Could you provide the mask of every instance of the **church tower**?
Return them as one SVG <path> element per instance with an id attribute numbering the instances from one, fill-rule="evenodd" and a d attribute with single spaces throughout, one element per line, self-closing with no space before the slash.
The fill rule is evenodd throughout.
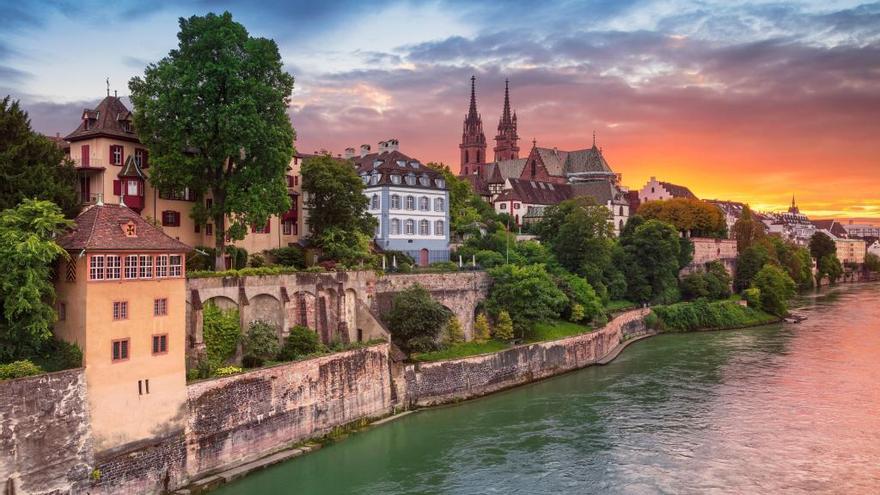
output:
<path id="1" fill-rule="evenodd" d="M 480 173 L 480 165 L 486 162 L 486 141 L 482 126 L 481 116 L 477 113 L 475 90 L 475 76 L 471 76 L 471 93 L 469 110 L 463 124 L 463 130 L 462 141 L 460 145 L 461 153 L 461 162 L 460 175 L 468 175 Z"/>
<path id="2" fill-rule="evenodd" d="M 517 144 L 519 138 L 517 134 L 517 119 L 515 111 L 511 117 L 509 94 L 509 81 L 506 80 L 503 110 L 498 127 L 498 133 L 495 138 L 496 144 L 494 149 L 495 157 L 495 161 L 518 159 L 519 148 Z"/>

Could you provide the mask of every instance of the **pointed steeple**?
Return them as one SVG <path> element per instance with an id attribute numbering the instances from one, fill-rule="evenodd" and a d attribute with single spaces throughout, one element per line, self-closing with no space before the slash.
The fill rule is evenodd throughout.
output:
<path id="1" fill-rule="evenodd" d="M 460 175 L 470 175 L 476 173 L 481 173 L 480 165 L 486 162 L 486 140 L 483 131 L 481 118 L 477 110 L 475 88 L 475 76 L 471 76 L 471 91 L 469 109 L 463 123 L 463 128 L 462 141 L 460 145 L 461 155 L 461 162 Z"/>
<path id="2" fill-rule="evenodd" d="M 496 135 L 495 158 L 496 161 L 509 160 L 518 158 L 519 148 L 517 144 L 519 138 L 517 134 L 517 123 L 515 111 L 511 117 L 509 90 L 509 80 L 506 79 L 502 114 L 498 126 L 498 134 Z"/>

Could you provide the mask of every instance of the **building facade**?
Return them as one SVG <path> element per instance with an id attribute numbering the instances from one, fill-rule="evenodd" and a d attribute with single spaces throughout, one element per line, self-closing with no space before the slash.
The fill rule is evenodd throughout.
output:
<path id="1" fill-rule="evenodd" d="M 127 206 L 102 204 L 99 197 L 96 204 L 88 206 L 75 220 L 75 228 L 58 241 L 70 255 L 69 261 L 62 261 L 57 269 L 56 294 L 58 319 L 54 332 L 61 339 L 78 344 L 82 350 L 95 451 L 103 451 L 156 436 L 157 432 L 183 429 L 180 412 L 186 401 L 185 338 L 186 331 L 185 282 L 185 260 L 189 247 L 159 230 Z"/>
<path id="2" fill-rule="evenodd" d="M 78 127 L 64 138 L 68 154 L 75 164 L 78 175 L 78 190 L 84 208 L 101 200 L 106 204 L 124 204 L 144 218 L 161 226 L 162 230 L 171 237 L 192 246 L 214 246 L 216 230 L 211 222 L 200 226 L 189 215 L 196 201 L 212 202 L 210 193 L 199 199 L 191 190 L 175 191 L 159 191 L 149 183 L 150 163 L 149 151 L 139 140 L 132 124 L 132 115 L 119 98 L 109 95 L 94 109 L 84 109 Z M 231 243 L 252 253 L 294 244 L 304 235 L 303 206 L 300 188 L 299 171 L 304 155 L 297 154 L 291 161 L 286 179 L 292 206 L 284 215 L 271 217 L 265 226 L 253 226 L 244 239 Z"/>
<path id="3" fill-rule="evenodd" d="M 687 187 L 657 180 L 656 177 L 651 177 L 649 181 L 639 191 L 639 199 L 641 205 L 649 201 L 666 200 L 675 198 L 698 199 Z"/>
<path id="4" fill-rule="evenodd" d="M 365 185 L 364 193 L 369 200 L 369 211 L 378 221 L 375 237 L 376 244 L 383 250 L 405 252 L 421 266 L 436 262 L 449 260 L 449 195 L 443 174 L 400 152 L 398 140 L 393 139 L 379 143 L 379 152 L 366 154 L 354 159 L 359 174 Z"/>

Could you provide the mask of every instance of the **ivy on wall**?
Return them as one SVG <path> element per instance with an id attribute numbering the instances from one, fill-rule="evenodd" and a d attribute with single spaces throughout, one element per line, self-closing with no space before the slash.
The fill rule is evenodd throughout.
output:
<path id="1" fill-rule="evenodd" d="M 235 308 L 224 310 L 213 304 L 205 304 L 203 312 L 203 334 L 208 360 L 212 368 L 218 368 L 222 366 L 235 354 L 241 335 L 239 320 L 239 311 Z"/>

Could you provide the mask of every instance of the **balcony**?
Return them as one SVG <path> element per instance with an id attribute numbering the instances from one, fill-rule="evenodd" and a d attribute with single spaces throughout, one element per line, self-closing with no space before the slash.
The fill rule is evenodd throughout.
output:
<path id="1" fill-rule="evenodd" d="M 90 205 L 96 204 L 100 195 L 99 193 L 94 193 L 85 195 L 78 191 L 78 198 L 81 204 L 85 206 Z"/>
<path id="2" fill-rule="evenodd" d="M 144 206 L 144 196 L 125 195 L 123 197 L 123 201 L 126 206 L 135 212 L 140 213 Z"/>
<path id="3" fill-rule="evenodd" d="M 108 164 L 108 160 L 98 157 L 91 157 L 88 165 L 83 165 L 81 157 L 70 157 L 77 169 L 90 170 L 92 169 L 97 170 L 104 170 Z"/>

